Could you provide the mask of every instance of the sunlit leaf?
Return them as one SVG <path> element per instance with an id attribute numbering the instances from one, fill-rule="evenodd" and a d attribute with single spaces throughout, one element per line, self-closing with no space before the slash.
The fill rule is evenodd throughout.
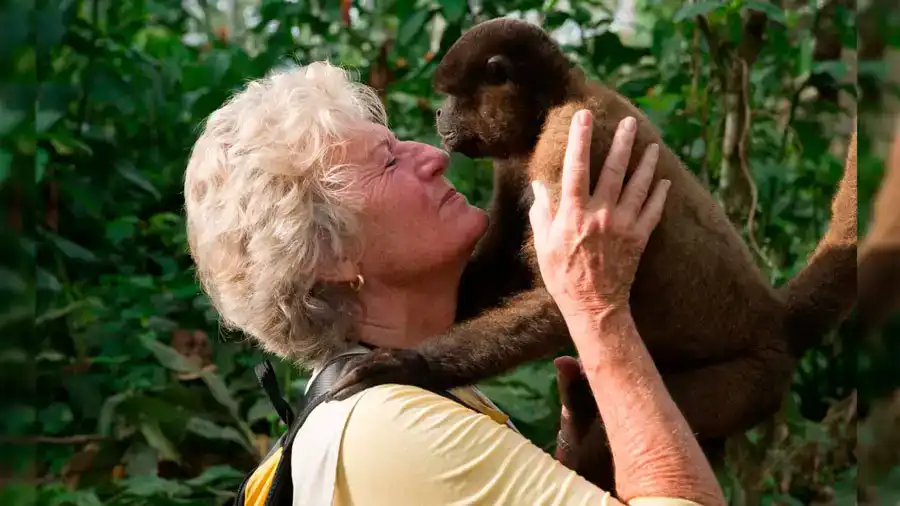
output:
<path id="1" fill-rule="evenodd" d="M 397 43 L 401 46 L 407 46 L 417 36 L 418 36 L 434 12 L 429 9 L 420 9 L 402 23 L 398 31 L 398 38 Z"/>
<path id="2" fill-rule="evenodd" d="M 468 7 L 467 0 L 441 0 L 444 16 L 449 23 L 456 23 L 463 17 L 466 12 Z"/>
<path id="3" fill-rule="evenodd" d="M 691 18 L 708 13 L 727 4 L 728 2 L 724 0 L 709 0 L 693 3 L 684 3 L 680 9 L 673 15 L 673 21 L 678 22 Z"/>
<path id="4" fill-rule="evenodd" d="M 196 417 L 192 417 L 188 422 L 187 429 L 195 434 L 208 439 L 217 439 L 236 443 L 244 448 L 251 454 L 256 454 L 251 442 L 247 441 L 235 428 L 226 426 L 220 426 L 206 419 Z"/>
<path id="5" fill-rule="evenodd" d="M 49 434 L 58 434 L 70 424 L 74 418 L 71 408 L 67 405 L 62 403 L 54 403 L 42 410 L 39 415 L 39 420 L 42 426 L 43 431 Z"/>
<path id="6" fill-rule="evenodd" d="M 787 22 L 784 10 L 770 1 L 760 0 L 744 0 L 743 7 L 765 13 L 770 20 L 783 24 Z"/>
<path id="7" fill-rule="evenodd" d="M 102 405 L 100 413 L 98 417 L 98 433 L 103 436 L 107 437 L 112 435 L 113 431 L 113 425 L 115 421 L 116 410 L 122 402 L 134 396 L 134 393 L 125 391 L 118 393 L 107 398 Z"/>
<path id="8" fill-rule="evenodd" d="M 228 484 L 240 483 L 244 478 L 245 474 L 229 466 L 218 465 L 207 468 L 199 475 L 184 482 L 191 487 L 208 486 L 220 481 L 224 481 Z"/>
<path id="9" fill-rule="evenodd" d="M 134 184 L 151 195 L 158 201 L 161 197 L 159 191 L 146 179 L 134 165 L 127 161 L 123 160 L 116 164 L 116 170 L 123 178 Z"/>
<path id="10" fill-rule="evenodd" d="M 171 370 L 180 373 L 197 373 L 198 369 L 195 365 L 173 348 L 157 340 L 149 334 L 143 334 L 139 336 L 140 343 L 147 348 L 157 359 L 162 365 Z"/>
<path id="11" fill-rule="evenodd" d="M 163 433 L 158 423 L 154 420 L 143 420 L 140 425 L 140 430 L 149 445 L 159 452 L 160 457 L 167 460 L 181 463 L 181 456 L 172 443 Z"/>
<path id="12" fill-rule="evenodd" d="M 238 404 L 232 393 L 220 376 L 210 371 L 204 371 L 201 377 L 207 385 L 215 399 L 221 404 L 237 419 L 239 418 L 238 409 Z"/>
<path id="13" fill-rule="evenodd" d="M 134 496 L 144 497 L 163 496 L 171 498 L 188 495 L 191 492 L 189 487 L 174 480 L 164 479 L 154 475 L 143 475 L 124 479 L 120 484 L 124 493 Z"/>
<path id="14" fill-rule="evenodd" d="M 59 111 L 47 110 L 38 110 L 35 116 L 35 130 L 38 132 L 43 132 L 48 130 L 63 117 L 63 113 Z"/>

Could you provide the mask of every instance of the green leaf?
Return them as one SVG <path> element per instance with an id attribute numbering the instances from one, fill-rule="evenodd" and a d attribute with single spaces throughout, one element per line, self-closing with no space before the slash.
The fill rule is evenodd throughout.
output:
<path id="1" fill-rule="evenodd" d="M 216 400 L 227 409 L 236 420 L 240 419 L 239 414 L 239 406 L 237 401 L 230 390 L 220 376 L 208 370 L 204 370 L 201 377 L 208 387 Z"/>
<path id="2" fill-rule="evenodd" d="M 455 23 L 462 19 L 467 11 L 467 0 L 442 0 L 441 3 L 443 7 L 443 14 L 448 23 Z"/>
<path id="3" fill-rule="evenodd" d="M 49 434 L 59 434 L 75 419 L 70 407 L 65 404 L 59 403 L 54 403 L 41 411 L 40 416 L 40 420 L 42 425 L 43 431 Z"/>
<path id="4" fill-rule="evenodd" d="M 778 6 L 772 3 L 762 0 L 745 0 L 743 6 L 745 8 L 762 12 L 771 20 L 783 24 L 787 23 L 785 12 Z"/>
<path id="5" fill-rule="evenodd" d="M 23 111 L 10 108 L 0 100 L 0 138 L 9 134 L 22 123 L 28 115 Z"/>
<path id="6" fill-rule="evenodd" d="M 106 238 L 116 246 L 125 240 L 134 237 L 139 219 L 134 216 L 122 216 L 115 220 L 108 223 L 106 227 Z"/>
<path id="7" fill-rule="evenodd" d="M 164 367 L 179 373 L 198 373 L 198 368 L 172 347 L 160 342 L 150 335 L 146 334 L 141 334 L 138 338 L 142 345 L 148 349 Z"/>
<path id="8" fill-rule="evenodd" d="M 234 427 L 220 426 L 206 419 L 195 417 L 191 417 L 187 424 L 187 429 L 195 434 L 208 439 L 215 439 L 234 442 L 246 449 L 251 454 L 255 454 L 255 450 L 251 442 L 247 441 Z"/>
<path id="9" fill-rule="evenodd" d="M 93 151 L 87 144 L 73 135 L 65 129 L 58 129 L 45 135 L 50 141 L 57 153 L 63 155 L 70 155 L 76 151 L 80 151 L 88 155 L 92 155 Z"/>
<path id="10" fill-rule="evenodd" d="M 827 61 L 817 61 L 812 64 L 812 73 L 823 73 L 831 75 L 835 79 L 839 81 L 842 80 L 849 70 L 848 66 L 845 62 L 838 60 L 831 60 Z"/>
<path id="11" fill-rule="evenodd" d="M 674 22 L 678 22 L 701 15 L 705 14 L 726 5 L 727 2 L 723 0 L 709 0 L 700 2 L 692 4 L 683 4 L 681 8 L 674 14 L 673 18 Z"/>
<path id="12" fill-rule="evenodd" d="M 248 411 L 247 417 L 247 421 L 252 424 L 260 420 L 265 420 L 276 414 L 270 403 L 265 397 L 261 397 L 254 403 Z"/>
<path id="13" fill-rule="evenodd" d="M 134 165 L 126 161 L 121 161 L 116 164 L 116 170 L 122 177 L 148 193 L 158 201 L 161 199 L 161 195 L 154 185 L 147 180 Z"/>
<path id="14" fill-rule="evenodd" d="M 44 53 L 50 50 L 52 46 L 58 44 L 63 38 L 67 30 L 66 26 L 64 22 L 61 7 L 56 1 L 35 12 L 35 32 L 37 36 L 37 47 L 40 52 Z"/>
<path id="15" fill-rule="evenodd" d="M 73 491 L 66 491 L 59 495 L 55 495 L 49 503 L 50 506 L 103 506 L 103 502 L 99 498 L 94 490 L 77 490 Z M 29 502 L 28 504 L 33 504 Z"/>
<path id="16" fill-rule="evenodd" d="M 141 497 L 164 496 L 171 498 L 188 495 L 191 492 L 190 487 L 173 480 L 164 479 L 154 475 L 142 475 L 124 479 L 120 484 L 126 494 Z"/>
<path id="17" fill-rule="evenodd" d="M 107 398 L 102 405 L 98 418 L 98 433 L 102 436 L 107 437 L 111 436 L 113 432 L 114 416 L 119 405 L 123 402 L 133 397 L 133 393 L 129 391 L 115 394 Z"/>
<path id="18" fill-rule="evenodd" d="M 0 266 L 0 291 L 7 291 L 15 293 L 25 292 L 27 289 L 27 284 L 21 275 L 5 267 Z"/>
<path id="19" fill-rule="evenodd" d="M 158 464 L 156 451 L 144 442 L 138 441 L 129 447 L 122 459 L 125 466 L 125 472 L 127 476 L 132 477 L 146 475 L 156 475 L 158 471 Z"/>
<path id="20" fill-rule="evenodd" d="M 46 166 L 49 160 L 49 153 L 39 146 L 36 151 L 35 164 L 35 182 L 40 183 L 43 179 L 46 170 Z"/>
<path id="21" fill-rule="evenodd" d="M 74 260 L 79 260 L 87 262 L 96 262 L 97 258 L 92 252 L 77 244 L 67 239 L 52 233 L 48 233 L 47 237 L 57 248 L 61 252 L 68 257 Z"/>
<path id="22" fill-rule="evenodd" d="M 140 425 L 140 430 L 149 445 L 157 451 L 162 459 L 180 463 L 181 459 L 180 455 L 170 440 L 165 435 L 162 431 L 158 423 L 154 420 L 143 420 Z"/>
<path id="23" fill-rule="evenodd" d="M 44 132 L 48 130 L 63 117 L 63 113 L 58 111 L 48 110 L 38 110 L 35 115 L 35 130 L 38 132 Z"/>
<path id="24" fill-rule="evenodd" d="M 1 148 L 0 149 L 0 186 L 11 176 L 12 172 L 13 154 Z"/>
<path id="25" fill-rule="evenodd" d="M 219 465 L 207 468 L 200 475 L 185 481 L 184 483 L 192 487 L 210 486 L 211 484 L 225 480 L 227 485 L 239 483 L 244 479 L 245 474 L 229 466 Z"/>
<path id="26" fill-rule="evenodd" d="M 4 433 L 10 435 L 18 435 L 27 433 L 29 428 L 37 421 L 37 412 L 33 407 L 19 404 L 4 408 L 1 412 L 0 422 L 5 430 Z"/>
<path id="27" fill-rule="evenodd" d="M 432 15 L 433 11 L 429 9 L 422 9 L 417 11 L 403 22 L 398 31 L 398 40 L 397 42 L 399 46 L 405 46 L 411 43 L 414 38 L 420 33 L 425 25 Z"/>

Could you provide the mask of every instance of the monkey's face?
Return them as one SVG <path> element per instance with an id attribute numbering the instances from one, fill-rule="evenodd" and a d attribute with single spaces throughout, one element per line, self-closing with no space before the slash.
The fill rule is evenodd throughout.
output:
<path id="1" fill-rule="evenodd" d="M 487 59 L 483 67 L 470 70 L 469 75 L 460 76 L 453 86 L 443 87 L 447 97 L 436 113 L 436 126 L 445 148 L 472 157 L 505 157 L 529 152 L 537 138 L 546 109 L 543 105 L 546 101 L 541 99 L 529 86 L 518 82 L 519 78 L 510 60 L 504 55 L 494 55 Z"/>

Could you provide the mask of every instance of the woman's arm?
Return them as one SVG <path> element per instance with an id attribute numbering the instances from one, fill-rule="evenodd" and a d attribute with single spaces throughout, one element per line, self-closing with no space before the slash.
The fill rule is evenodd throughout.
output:
<path id="1" fill-rule="evenodd" d="M 686 498 L 705 505 L 724 504 L 722 493 L 710 466 L 680 411 L 671 398 L 635 327 L 630 311 L 625 307 L 616 307 L 604 312 L 585 307 L 568 311 L 566 319 L 605 426 L 616 469 L 617 496 L 623 500 L 644 496 L 665 496 Z"/>
<path id="2" fill-rule="evenodd" d="M 649 237 L 660 220 L 669 182 L 662 179 L 651 194 L 650 189 L 659 150 L 651 144 L 626 186 L 623 182 L 636 131 L 634 117 L 621 121 L 593 196 L 588 193 L 592 117 L 584 110 L 573 118 L 564 165 L 558 210 L 553 210 L 542 183 L 534 182 L 535 201 L 530 213 L 538 262 L 545 285 L 560 308 L 579 354 L 606 429 L 616 469 L 617 495 L 624 499 L 657 495 L 688 498 L 704 504 L 724 504 L 723 495 L 709 464 L 663 382 L 633 323 L 629 306 L 629 293 L 639 261 Z"/>

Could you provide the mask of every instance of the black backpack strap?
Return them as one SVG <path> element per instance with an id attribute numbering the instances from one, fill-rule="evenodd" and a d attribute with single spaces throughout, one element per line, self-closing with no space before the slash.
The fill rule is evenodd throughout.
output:
<path id="1" fill-rule="evenodd" d="M 358 354 L 353 353 L 336 357 L 327 363 L 312 381 L 301 403 L 299 413 L 293 421 L 287 433 L 282 436 L 282 456 L 274 474 L 266 501 L 266 506 L 273 506 L 290 505 L 293 499 L 293 486 L 291 478 L 290 464 L 293 447 L 293 442 L 299 430 L 313 410 L 319 405 L 332 399 L 331 387 L 342 375 L 347 364 Z"/>
<path id="2" fill-rule="evenodd" d="M 293 500 L 293 487 L 290 466 L 294 439 L 310 414 L 319 405 L 333 399 L 331 388 L 342 376 L 348 363 L 360 353 L 351 353 L 335 357 L 326 364 L 311 382 L 298 408 L 296 416 L 290 406 L 281 395 L 274 369 L 267 360 L 256 366 L 255 371 L 262 387 L 279 416 L 289 426 L 288 431 L 279 438 L 272 451 L 281 446 L 282 454 L 274 472 L 266 499 L 265 506 L 290 506 Z M 436 393 L 471 409 L 467 404 L 448 391 L 437 391 Z M 234 504 L 242 504 L 248 474 L 238 491 L 238 500 Z M 370 345 L 364 347 L 371 349 Z"/>
<path id="3" fill-rule="evenodd" d="M 282 397 L 280 389 L 274 369 L 269 360 L 265 360 L 253 368 L 261 387 L 281 420 L 288 426 L 292 425 L 294 418 L 294 413 L 288 402 Z"/>

